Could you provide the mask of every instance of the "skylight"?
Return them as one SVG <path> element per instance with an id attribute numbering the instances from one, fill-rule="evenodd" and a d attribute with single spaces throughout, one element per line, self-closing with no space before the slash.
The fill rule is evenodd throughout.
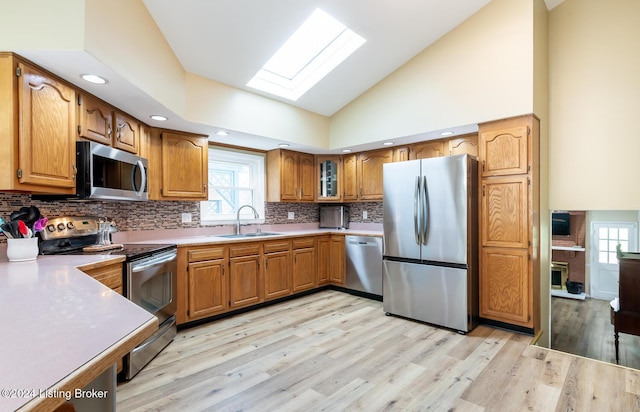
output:
<path id="1" fill-rule="evenodd" d="M 366 40 L 352 31 L 323 11 L 316 9 L 311 15 L 258 72 L 247 84 L 247 86 L 294 101 L 300 97 L 362 45 Z"/>

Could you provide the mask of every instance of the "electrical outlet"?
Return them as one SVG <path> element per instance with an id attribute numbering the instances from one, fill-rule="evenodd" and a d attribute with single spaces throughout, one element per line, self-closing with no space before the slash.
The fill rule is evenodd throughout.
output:
<path id="1" fill-rule="evenodd" d="M 368 213 L 366 210 L 362 212 L 362 218 L 366 220 L 368 217 Z"/>
<path id="2" fill-rule="evenodd" d="M 191 213 L 182 213 L 182 223 L 191 223 L 192 221 L 192 217 Z"/>
<path id="3" fill-rule="evenodd" d="M 288 218 L 289 220 L 293 220 L 295 217 L 295 213 L 293 212 L 288 212 Z"/>

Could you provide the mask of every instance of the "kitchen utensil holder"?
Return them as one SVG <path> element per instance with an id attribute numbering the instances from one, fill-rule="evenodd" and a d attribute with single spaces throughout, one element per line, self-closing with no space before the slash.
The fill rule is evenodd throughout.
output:
<path id="1" fill-rule="evenodd" d="M 33 237 L 29 238 L 21 238 L 7 239 L 7 259 L 12 262 L 29 261 L 35 260 L 39 252 L 38 243 L 38 237 Z"/>

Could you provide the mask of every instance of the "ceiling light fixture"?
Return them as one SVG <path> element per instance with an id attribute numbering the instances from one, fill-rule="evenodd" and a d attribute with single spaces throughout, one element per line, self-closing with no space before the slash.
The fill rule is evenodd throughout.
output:
<path id="1" fill-rule="evenodd" d="M 349 153 L 353 150 L 349 149 L 343 149 L 342 152 L 345 153 Z"/>
<path id="2" fill-rule="evenodd" d="M 157 121 L 164 121 L 168 120 L 168 118 L 164 116 L 160 115 L 151 115 L 150 118 Z"/>
<path id="3" fill-rule="evenodd" d="M 440 133 L 441 136 L 450 136 L 454 134 L 454 132 L 452 131 L 445 131 Z"/>
<path id="4" fill-rule="evenodd" d="M 294 101 L 299 98 L 361 46 L 366 40 L 320 9 L 316 9 L 248 83 L 247 86 Z"/>
<path id="5" fill-rule="evenodd" d="M 216 131 L 215 134 L 219 136 L 228 136 L 229 134 L 229 133 L 223 130 L 218 130 L 220 131 Z"/>
<path id="6" fill-rule="evenodd" d="M 97 75 L 91 74 L 82 74 L 80 77 L 84 80 L 91 83 L 96 84 L 104 84 L 109 83 L 107 79 Z"/>
<path id="7" fill-rule="evenodd" d="M 284 148 L 288 147 L 291 145 L 284 143 L 282 143 L 278 145 L 279 147 Z"/>
<path id="8" fill-rule="evenodd" d="M 385 142 L 384 141 L 383 146 L 390 146 L 394 144 L 393 142 Z"/>

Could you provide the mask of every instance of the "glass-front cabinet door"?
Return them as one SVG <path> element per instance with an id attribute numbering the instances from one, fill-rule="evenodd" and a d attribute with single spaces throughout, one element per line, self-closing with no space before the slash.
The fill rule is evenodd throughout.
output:
<path id="1" fill-rule="evenodd" d="M 342 160 L 341 156 L 317 156 L 316 161 L 316 175 L 319 180 L 318 190 L 316 194 L 316 201 L 341 201 L 342 197 L 341 187 L 342 171 Z"/>

